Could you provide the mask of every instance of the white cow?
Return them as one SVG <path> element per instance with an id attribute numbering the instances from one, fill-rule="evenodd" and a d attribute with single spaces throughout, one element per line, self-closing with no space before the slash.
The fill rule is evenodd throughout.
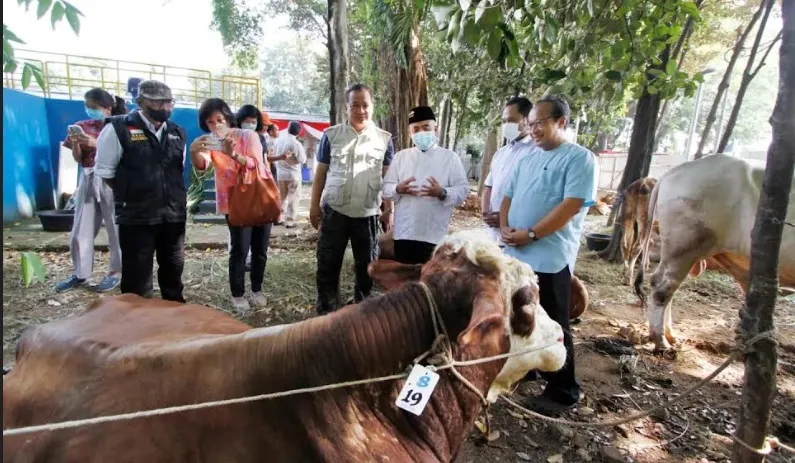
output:
<path id="1" fill-rule="evenodd" d="M 651 225 L 654 219 L 659 221 L 661 244 L 660 263 L 651 277 L 652 299 L 649 313 L 650 335 L 658 350 L 668 349 L 676 340 L 673 334 L 671 300 L 690 269 L 700 260 L 710 257 L 735 278 L 745 293 L 747 289 L 751 247 L 751 234 L 757 210 L 764 173 L 764 167 L 750 165 L 747 161 L 724 155 L 713 155 L 679 165 L 662 176 L 652 191 L 645 233 L 642 237 L 644 260 L 635 282 L 635 291 L 645 306 L 646 299 L 641 287 L 643 280 L 643 271 L 647 264 Z M 785 225 L 780 252 L 779 272 L 781 285 L 788 286 L 795 284 L 795 228 Z M 795 221 L 795 188 L 793 188 L 787 213 L 787 222 Z"/>

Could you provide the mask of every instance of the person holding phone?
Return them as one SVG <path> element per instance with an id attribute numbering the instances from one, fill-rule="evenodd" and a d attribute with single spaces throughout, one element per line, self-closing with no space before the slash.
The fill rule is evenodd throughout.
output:
<path id="1" fill-rule="evenodd" d="M 78 189 L 75 194 L 75 213 L 70 242 L 70 251 L 74 270 L 68 278 L 57 283 L 55 287 L 56 292 L 63 292 L 85 284 L 93 273 L 94 251 L 94 242 L 104 220 L 107 233 L 110 259 L 108 272 L 93 289 L 99 292 L 105 292 L 113 289 L 120 284 L 121 254 L 117 229 L 114 218 L 115 210 L 113 192 L 101 179 L 94 174 L 94 167 L 97 150 L 97 139 L 108 117 L 127 113 L 125 102 L 122 98 L 113 96 L 102 88 L 95 88 L 88 91 L 84 96 L 86 114 L 88 119 L 79 121 L 67 127 L 67 136 L 62 145 L 72 150 L 74 160 L 81 166 Z"/>
<path id="2" fill-rule="evenodd" d="M 199 124 L 202 130 L 209 134 L 198 137 L 190 146 L 191 163 L 198 170 L 205 170 L 211 163 L 214 168 L 216 191 L 216 203 L 217 213 L 228 217 L 229 205 L 229 189 L 237 184 L 240 172 L 259 175 L 265 178 L 267 166 L 262 160 L 262 146 L 259 138 L 254 130 L 233 128 L 235 118 L 226 102 L 218 98 L 211 98 L 203 102 L 199 110 Z M 251 248 L 252 258 L 250 274 L 251 282 L 251 300 L 257 307 L 264 307 L 267 301 L 262 289 L 267 259 L 267 253 L 272 223 L 253 227 L 238 227 L 229 225 L 231 244 L 229 262 L 229 276 L 233 307 L 242 315 L 247 314 L 250 309 L 249 301 L 245 298 L 245 264 L 247 253 Z"/>

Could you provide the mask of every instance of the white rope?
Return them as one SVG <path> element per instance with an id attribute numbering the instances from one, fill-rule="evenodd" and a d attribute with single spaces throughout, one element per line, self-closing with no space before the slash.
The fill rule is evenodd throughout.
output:
<path id="1" fill-rule="evenodd" d="M 33 426 L 3 430 L 3 437 L 26 434 L 44 431 L 52 431 L 79 427 L 109 422 L 122 421 L 148 417 L 157 416 L 216 407 L 246 403 L 304 394 L 365 385 L 389 381 L 394 381 L 407 378 L 408 374 L 402 373 L 387 376 L 343 382 L 326 385 L 251 396 L 186 405 L 161 408 L 122 414 L 112 415 Z M 554 346 L 556 342 L 542 347 L 534 348 L 528 348 L 512 353 L 462 362 L 454 362 L 457 364 L 462 363 L 465 367 L 503 359 L 545 349 Z M 446 364 L 436 367 L 437 371 L 449 369 L 456 365 Z"/>
<path id="2" fill-rule="evenodd" d="M 327 391 L 344 388 L 398 380 L 408 378 L 408 373 L 401 373 L 392 375 L 366 379 L 349 381 L 325 385 L 230 399 L 211 401 L 193 404 L 161 408 L 114 415 L 108 415 L 85 419 L 75 420 L 3 430 L 3 437 L 27 434 L 36 432 L 61 430 L 97 424 L 172 414 L 183 412 L 225 406 L 311 393 Z M 453 369 L 457 366 L 472 366 L 508 358 L 546 349 L 558 344 L 555 342 L 541 347 L 527 348 L 512 352 L 473 360 L 448 362 L 435 368 L 437 371 L 449 369 Z"/>
<path id="3" fill-rule="evenodd" d="M 407 372 L 380 377 L 349 381 L 325 385 L 251 396 L 155 409 L 114 415 L 110 415 L 78 420 L 74 420 L 3 430 L 3 437 L 27 434 L 36 432 L 62 430 L 97 424 L 172 414 L 183 412 L 252 402 L 304 394 L 399 380 L 408 377 Z M 775 331 L 771 330 L 756 335 L 743 346 L 738 346 L 734 353 L 710 375 L 680 396 L 652 410 L 622 419 L 605 423 L 595 423 L 575 422 L 547 417 L 531 411 L 504 397 L 507 402 L 529 415 L 549 421 L 575 426 L 610 426 L 635 420 L 649 415 L 659 408 L 665 408 L 679 402 L 715 377 L 732 362 L 735 358 L 761 339 L 775 340 Z M 546 349 L 558 343 L 554 342 L 542 347 L 526 348 L 514 352 L 465 361 L 455 361 L 436 367 L 436 371 L 453 369 L 457 366 L 472 366 L 508 358 Z"/>
<path id="4" fill-rule="evenodd" d="M 567 425 L 574 427 L 612 427 L 638 420 L 651 415 L 661 410 L 666 409 L 682 401 L 711 381 L 734 362 L 739 357 L 745 353 L 755 344 L 760 341 L 765 339 L 776 342 L 776 330 L 769 330 L 758 334 L 751 338 L 747 343 L 736 346 L 733 350 L 733 352 L 723 363 L 707 376 L 678 396 L 651 409 L 623 418 L 601 422 L 580 422 L 557 418 L 550 417 L 530 410 L 518 404 L 505 396 L 501 397 L 504 401 L 529 416 L 554 423 Z"/>

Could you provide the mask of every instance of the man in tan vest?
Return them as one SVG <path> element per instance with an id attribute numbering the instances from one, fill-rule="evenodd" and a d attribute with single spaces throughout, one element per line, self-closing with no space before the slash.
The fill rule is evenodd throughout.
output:
<path id="1" fill-rule="evenodd" d="M 379 211 L 381 200 L 382 179 L 393 158 L 394 149 L 391 139 L 391 134 L 376 127 L 371 119 L 373 104 L 372 93 L 368 87 L 362 84 L 354 84 L 346 90 L 345 98 L 348 122 L 327 128 L 321 138 L 310 206 L 310 221 L 313 227 L 320 230 L 317 248 L 317 298 L 316 309 L 319 314 L 325 314 L 343 306 L 339 288 L 339 278 L 346 247 L 350 241 L 354 259 L 355 275 L 354 301 L 359 302 L 370 295 L 373 283 L 367 272 L 368 265 L 378 258 Z M 391 228 L 393 214 L 391 201 L 385 201 L 380 217 L 384 230 Z"/>

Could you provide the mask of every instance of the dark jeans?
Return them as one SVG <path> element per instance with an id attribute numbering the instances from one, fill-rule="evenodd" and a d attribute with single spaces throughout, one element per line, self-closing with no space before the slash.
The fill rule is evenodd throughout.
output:
<path id="1" fill-rule="evenodd" d="M 252 293 L 261 291 L 264 278 L 267 259 L 267 253 L 272 227 L 272 223 L 254 227 L 237 227 L 229 225 L 231 244 L 229 260 L 229 278 L 232 297 L 243 297 L 245 293 L 245 282 L 246 260 L 250 248 L 251 251 L 251 265 L 250 276 Z"/>
<path id="2" fill-rule="evenodd" d="M 277 181 L 277 170 L 275 162 L 274 162 L 270 164 L 270 169 L 273 176 L 274 181 Z"/>
<path id="3" fill-rule="evenodd" d="M 410 240 L 394 240 L 394 252 L 396 261 L 406 264 L 423 264 L 429 261 L 432 256 L 436 246 L 435 244 L 420 241 Z"/>
<path id="4" fill-rule="evenodd" d="M 575 376 L 575 367 L 573 347 L 573 340 L 570 329 L 569 318 L 569 305 L 571 286 L 571 275 L 568 265 L 558 273 L 536 273 L 538 279 L 540 303 L 550 317 L 562 327 L 564 335 L 564 343 L 567 354 L 566 362 L 562 370 L 553 373 L 543 372 L 541 375 L 548 383 L 543 394 L 558 402 L 566 404 L 576 403 L 579 399 L 580 387 Z"/>
<path id="5" fill-rule="evenodd" d="M 320 229 L 317 250 L 317 274 L 316 278 L 318 295 L 316 309 L 319 314 L 324 314 L 335 310 L 343 306 L 340 295 L 339 280 L 345 252 L 349 240 L 353 251 L 355 276 L 354 301 L 359 302 L 370 295 L 373 283 L 367 272 L 368 265 L 378 258 L 378 216 L 355 218 L 340 214 L 324 203 L 322 225 Z"/>
<path id="6" fill-rule="evenodd" d="M 184 265 L 184 243 L 186 228 L 185 222 L 151 225 L 119 225 L 119 239 L 122 256 L 122 275 L 120 287 L 122 293 L 131 293 L 146 297 L 153 297 L 153 261 L 156 254 L 158 266 L 158 280 L 162 297 L 165 300 L 184 302 L 182 276 Z"/>

